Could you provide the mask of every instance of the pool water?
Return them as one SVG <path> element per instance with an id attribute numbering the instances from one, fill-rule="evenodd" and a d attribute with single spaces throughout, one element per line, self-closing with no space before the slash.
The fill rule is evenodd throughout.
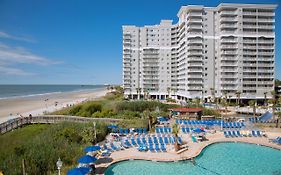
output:
<path id="1" fill-rule="evenodd" d="M 112 165 L 106 170 L 105 175 L 154 175 L 158 174 L 165 175 L 226 175 L 281 175 L 281 151 L 266 147 L 251 144 L 239 143 L 220 143 L 211 145 L 204 149 L 201 153 L 195 160 L 196 164 L 194 165 L 191 161 L 167 162 L 158 162 L 139 160 L 135 160 L 123 161 Z"/>

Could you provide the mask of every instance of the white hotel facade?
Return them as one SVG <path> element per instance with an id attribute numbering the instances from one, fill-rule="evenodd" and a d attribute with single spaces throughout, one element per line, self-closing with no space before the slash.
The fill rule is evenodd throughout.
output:
<path id="1" fill-rule="evenodd" d="M 135 99 L 147 96 L 156 99 L 176 98 L 182 100 L 197 98 L 223 97 L 226 95 L 232 99 L 237 99 L 237 91 L 242 99 L 264 99 L 265 92 L 270 99 L 270 91 L 274 90 L 275 48 L 275 13 L 276 5 L 264 4 L 221 4 L 216 7 L 192 6 L 182 6 L 177 14 L 178 18 L 178 22 L 174 25 L 172 20 L 163 20 L 157 25 L 151 25 L 140 27 L 129 25 L 123 26 L 123 83 L 125 95 Z"/>

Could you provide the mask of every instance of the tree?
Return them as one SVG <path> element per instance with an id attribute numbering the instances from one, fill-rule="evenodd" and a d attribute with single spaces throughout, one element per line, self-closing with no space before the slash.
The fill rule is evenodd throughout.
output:
<path id="1" fill-rule="evenodd" d="M 173 124 L 172 129 L 172 134 L 174 134 L 176 139 L 175 140 L 174 147 L 176 152 L 177 151 L 179 150 L 179 146 L 178 139 L 179 128 L 177 124 Z"/>
<path id="2" fill-rule="evenodd" d="M 253 115 L 255 118 L 256 114 L 256 100 L 251 100 L 247 103 L 249 103 L 249 106 L 253 107 Z"/>
<path id="3" fill-rule="evenodd" d="M 138 98 L 137 96 L 138 100 L 140 99 L 141 88 L 137 87 L 139 88 L 136 88 L 137 94 Z"/>
<path id="4" fill-rule="evenodd" d="M 147 108 L 143 113 L 144 118 L 148 119 L 149 130 L 151 130 L 153 121 L 153 117 L 149 110 Z"/>
<path id="5" fill-rule="evenodd" d="M 264 106 L 267 106 L 267 93 L 269 92 L 264 92 Z"/>
<path id="6" fill-rule="evenodd" d="M 273 119 L 275 119 L 275 115 L 276 101 L 276 93 L 273 89 L 273 91 L 271 91 L 272 98 L 271 103 L 272 101 L 272 111 Z"/>
<path id="7" fill-rule="evenodd" d="M 170 95 L 171 89 L 172 88 L 168 87 L 167 88 L 168 97 L 170 98 Z"/>
<path id="8" fill-rule="evenodd" d="M 241 93 L 242 92 L 238 91 L 234 94 L 236 94 L 236 103 L 240 108 L 240 101 Z"/>
<path id="9" fill-rule="evenodd" d="M 276 128 L 280 127 L 279 126 L 279 122 L 281 119 L 281 112 L 278 112 L 277 115 Z"/>

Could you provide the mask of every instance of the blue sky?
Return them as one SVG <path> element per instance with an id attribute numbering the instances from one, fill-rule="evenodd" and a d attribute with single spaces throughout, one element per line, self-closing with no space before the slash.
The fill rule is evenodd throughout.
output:
<path id="1" fill-rule="evenodd" d="M 53 0 L 44 1 L 32 0 L 0 0 L 0 84 L 102 84 L 106 83 L 117 84 L 122 82 L 122 25 L 136 25 L 141 26 L 147 24 L 155 24 L 159 23 L 161 19 L 172 19 L 177 22 L 176 14 L 182 5 L 194 5 L 198 4 L 206 6 L 216 6 L 220 3 L 272 3 L 280 5 L 280 0 L 229 0 L 225 1 L 209 0 L 117 0 L 59 0 L 61 1 Z M 280 18 L 276 18 L 276 77 L 281 79 L 281 63 L 280 59 L 281 53 L 281 35 L 279 34 L 281 23 Z M 276 16 L 281 16 L 280 6 L 276 11 Z"/>

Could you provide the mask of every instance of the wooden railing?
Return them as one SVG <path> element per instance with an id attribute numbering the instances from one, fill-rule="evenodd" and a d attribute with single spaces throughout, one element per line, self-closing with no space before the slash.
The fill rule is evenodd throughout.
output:
<path id="1" fill-rule="evenodd" d="M 108 123 L 115 123 L 123 119 L 102 118 L 90 118 L 74 116 L 54 115 L 42 115 L 42 116 L 22 117 L 20 117 L 8 120 L 9 121 L 0 124 L 0 133 L 3 134 L 19 127 L 30 124 L 51 124 L 61 122 L 72 122 L 85 123 L 97 121 L 100 121 Z"/>

